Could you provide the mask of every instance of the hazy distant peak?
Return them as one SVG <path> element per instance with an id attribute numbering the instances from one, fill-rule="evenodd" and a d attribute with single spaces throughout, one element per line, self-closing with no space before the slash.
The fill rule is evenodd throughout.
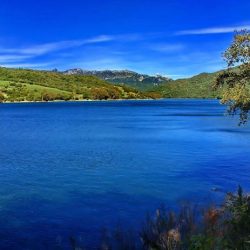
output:
<path id="1" fill-rule="evenodd" d="M 70 69 L 63 72 L 64 74 L 69 75 L 88 75 L 95 76 L 99 78 L 110 82 L 116 84 L 125 84 L 142 89 L 153 86 L 158 85 L 162 83 L 170 81 L 171 79 L 167 77 L 162 76 L 158 74 L 154 76 L 151 76 L 146 74 L 142 74 L 129 70 L 86 70 L 78 68 L 74 68 L 76 69 Z"/>

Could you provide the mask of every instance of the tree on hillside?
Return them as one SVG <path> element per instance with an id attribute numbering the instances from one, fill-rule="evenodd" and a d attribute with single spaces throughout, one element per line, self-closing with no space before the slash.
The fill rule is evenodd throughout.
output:
<path id="1" fill-rule="evenodd" d="M 216 80 L 216 87 L 225 86 L 225 90 L 223 91 L 222 102 L 223 104 L 227 104 L 229 108 L 228 110 L 230 114 L 234 114 L 239 111 L 240 117 L 240 124 L 245 123 L 248 118 L 248 114 L 250 110 L 250 31 L 246 30 L 241 30 L 243 31 L 236 32 L 233 42 L 223 55 L 224 58 L 228 65 L 228 69 L 219 75 Z"/>
<path id="2" fill-rule="evenodd" d="M 55 100 L 56 98 L 55 94 L 53 93 L 51 93 L 45 90 L 44 92 L 43 90 L 42 97 L 42 101 L 46 101 L 46 102 Z"/>
<path id="3" fill-rule="evenodd" d="M 0 103 L 2 103 L 5 99 L 5 98 L 2 92 L 0 92 Z"/>

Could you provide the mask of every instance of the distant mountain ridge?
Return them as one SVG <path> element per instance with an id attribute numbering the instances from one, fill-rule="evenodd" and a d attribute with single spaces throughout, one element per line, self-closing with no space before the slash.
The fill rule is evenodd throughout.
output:
<path id="1" fill-rule="evenodd" d="M 125 84 L 138 89 L 143 90 L 150 88 L 153 86 L 156 86 L 161 84 L 167 82 L 171 81 L 171 79 L 160 75 L 152 76 L 145 74 L 141 74 L 133 71 L 127 70 L 104 70 L 100 71 L 96 70 L 85 70 L 78 68 L 74 68 L 76 69 L 70 69 L 63 72 L 63 74 L 68 75 L 79 75 L 94 76 L 101 79 L 109 82 L 115 84 Z"/>

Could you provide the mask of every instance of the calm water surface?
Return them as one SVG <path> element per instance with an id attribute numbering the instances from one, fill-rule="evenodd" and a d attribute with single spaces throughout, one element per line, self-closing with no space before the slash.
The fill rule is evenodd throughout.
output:
<path id="1" fill-rule="evenodd" d="M 216 100 L 162 100 L 160 101 L 134 101 L 18 104 L 0 104 L 0 129 L 1 133 L 0 146 L 0 249 L 54 249 L 57 244 L 67 248 L 68 237 L 72 235 L 81 236 L 84 244 L 93 246 L 100 228 L 105 227 L 111 228 L 120 223 L 128 227 L 138 227 L 147 211 L 153 211 L 162 203 L 172 206 L 188 199 L 200 204 L 220 200 L 223 196 L 223 192 L 236 189 L 239 183 L 246 189 L 250 189 L 250 126 L 237 127 L 237 118 L 224 117 L 225 108 Z M 211 191 L 216 187 L 220 192 Z"/>

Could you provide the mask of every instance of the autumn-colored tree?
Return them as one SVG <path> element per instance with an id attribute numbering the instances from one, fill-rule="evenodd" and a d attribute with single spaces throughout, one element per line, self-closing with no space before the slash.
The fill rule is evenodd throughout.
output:
<path id="1" fill-rule="evenodd" d="M 5 98 L 3 94 L 0 92 L 0 103 L 4 101 Z"/>
<path id="2" fill-rule="evenodd" d="M 46 101 L 47 102 L 48 101 L 52 101 L 56 99 L 56 98 L 55 94 L 45 91 L 42 93 L 42 101 Z"/>
<path id="3" fill-rule="evenodd" d="M 234 114 L 239 111 L 240 115 L 240 124 L 244 123 L 247 121 L 250 108 L 250 31 L 247 30 L 243 30 L 235 33 L 234 39 L 231 45 L 225 52 L 223 56 L 226 61 L 228 65 L 228 69 L 221 73 L 217 78 L 216 83 L 216 87 L 225 86 L 225 90 L 223 91 L 222 102 L 223 104 L 227 104 L 229 107 L 229 113 Z"/>
<path id="4" fill-rule="evenodd" d="M 105 100 L 109 99 L 109 94 L 106 88 L 100 87 L 102 88 L 94 88 L 91 90 L 92 98 L 96 100 Z"/>

